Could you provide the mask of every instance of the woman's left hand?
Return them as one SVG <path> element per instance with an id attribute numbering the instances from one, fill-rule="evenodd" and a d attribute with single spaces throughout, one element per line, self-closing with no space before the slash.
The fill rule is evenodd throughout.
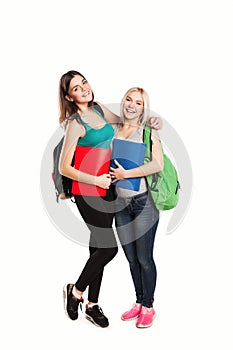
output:
<path id="1" fill-rule="evenodd" d="M 149 117 L 149 124 L 151 127 L 152 128 L 156 130 L 158 130 L 162 129 L 163 124 L 162 119 L 163 118 L 159 117 L 158 117 L 153 116 Z"/>
<path id="2" fill-rule="evenodd" d="M 126 170 L 119 164 L 117 160 L 114 160 L 115 165 L 116 163 L 117 168 L 110 167 L 110 169 L 109 174 L 110 174 L 112 179 L 112 183 L 116 182 L 116 181 L 124 179 L 126 175 Z"/>

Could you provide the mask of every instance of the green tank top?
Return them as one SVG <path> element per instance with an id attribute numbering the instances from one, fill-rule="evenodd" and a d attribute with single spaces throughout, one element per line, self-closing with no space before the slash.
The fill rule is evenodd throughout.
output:
<path id="1" fill-rule="evenodd" d="M 110 145 L 114 134 L 114 130 L 113 128 L 97 110 L 95 110 L 96 112 L 106 123 L 102 128 L 97 129 L 93 128 L 88 124 L 83 121 L 82 122 L 86 130 L 84 137 L 80 138 L 78 141 L 77 146 L 82 146 L 104 148 L 110 148 Z"/>

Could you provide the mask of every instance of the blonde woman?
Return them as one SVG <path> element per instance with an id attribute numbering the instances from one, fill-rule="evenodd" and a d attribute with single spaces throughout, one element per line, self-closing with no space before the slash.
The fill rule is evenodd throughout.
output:
<path id="1" fill-rule="evenodd" d="M 119 187 L 116 185 L 117 196 L 115 218 L 117 231 L 126 257 L 128 261 L 136 295 L 136 299 L 130 310 L 123 313 L 121 317 L 123 321 L 137 319 L 136 324 L 138 328 L 148 327 L 152 325 L 155 313 L 153 306 L 157 274 L 156 267 L 153 256 L 153 252 L 155 236 L 159 220 L 159 212 L 155 207 L 147 190 L 146 175 L 158 172 L 163 169 L 163 156 L 158 133 L 156 130 L 152 130 L 152 139 L 153 143 L 152 152 L 152 160 L 148 163 L 133 169 L 126 170 L 115 160 L 116 168 L 112 167 L 110 172 L 113 182 L 133 178 L 141 178 L 139 191 Z M 149 99 L 145 90 L 137 87 L 128 90 L 122 99 L 121 110 L 121 120 L 115 131 L 115 138 L 139 143 L 143 143 L 143 128 L 147 122 L 149 110 Z"/>

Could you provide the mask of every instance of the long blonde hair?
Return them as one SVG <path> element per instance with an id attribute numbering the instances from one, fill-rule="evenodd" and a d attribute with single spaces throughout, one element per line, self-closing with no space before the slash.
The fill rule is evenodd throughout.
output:
<path id="1" fill-rule="evenodd" d="M 149 108 L 149 98 L 148 94 L 145 90 L 145 89 L 138 87 L 132 87 L 125 93 L 122 99 L 121 104 L 120 111 L 120 115 L 121 123 L 124 124 L 125 120 L 124 112 L 123 109 L 123 105 L 126 98 L 131 92 L 138 92 L 142 95 L 143 103 L 143 112 L 141 116 L 139 118 L 139 125 L 145 126 L 144 125 L 146 124 L 150 113 Z"/>

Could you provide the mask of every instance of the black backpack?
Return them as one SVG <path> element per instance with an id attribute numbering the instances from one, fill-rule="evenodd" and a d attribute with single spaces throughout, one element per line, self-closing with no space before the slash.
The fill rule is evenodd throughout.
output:
<path id="1" fill-rule="evenodd" d="M 67 199 L 72 197 L 71 188 L 72 190 L 72 179 L 69 178 L 59 173 L 59 161 L 62 148 L 65 136 L 63 136 L 57 145 L 54 149 L 53 154 L 53 171 L 52 176 L 55 188 L 56 198 L 57 202 L 59 201 L 59 197 L 61 199 Z"/>
<path id="2" fill-rule="evenodd" d="M 73 202 L 72 197 L 73 197 L 72 190 L 72 184 L 73 180 L 59 173 L 59 164 L 60 156 L 65 136 L 63 136 L 57 145 L 54 149 L 53 154 L 53 169 L 52 176 L 55 188 L 56 198 L 57 202 L 59 202 L 59 198 L 62 199 L 68 199 L 70 198 Z M 96 103 L 94 103 L 94 109 L 101 114 L 102 118 L 104 115 L 102 108 Z M 82 122 L 81 118 L 79 117 L 78 113 L 77 113 L 73 115 L 68 119 L 76 119 L 80 122 Z M 74 164 L 74 159 L 73 157 L 72 164 L 73 166 Z"/>

